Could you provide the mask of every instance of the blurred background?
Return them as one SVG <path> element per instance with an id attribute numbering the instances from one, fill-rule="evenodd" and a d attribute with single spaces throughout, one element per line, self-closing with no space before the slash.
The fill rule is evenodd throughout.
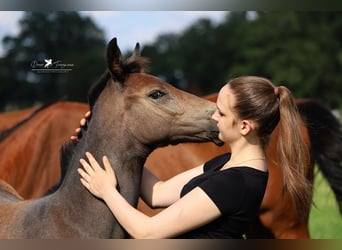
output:
<path id="1" fill-rule="evenodd" d="M 277 85 L 284 85 L 290 88 L 295 98 L 314 98 L 321 101 L 338 115 L 342 107 L 342 12 L 317 12 L 286 11 L 276 12 L 228 12 L 200 11 L 90 12 L 3 12 L 0 15 L 0 112 L 6 112 L 49 103 L 59 100 L 87 102 L 87 93 L 90 86 L 105 70 L 104 54 L 107 42 L 116 36 L 124 57 L 131 54 L 136 42 L 140 42 L 143 56 L 150 58 L 151 62 L 148 72 L 164 79 L 177 87 L 200 96 L 217 92 L 226 81 L 240 75 L 255 75 L 267 77 Z M 342 220 L 331 190 L 319 173 L 315 178 L 314 205 L 310 217 L 310 230 L 312 238 L 342 238 Z"/>
<path id="2" fill-rule="evenodd" d="M 237 12 L 193 11 L 97 12 L 0 12 L 0 36 L 1 40 L 0 61 L 0 111 L 7 111 L 39 104 L 44 104 L 61 99 L 86 102 L 88 87 L 105 71 L 104 53 L 107 42 L 113 37 L 117 37 L 119 46 L 124 55 L 129 55 L 138 41 L 142 47 L 142 55 L 151 59 L 149 72 L 160 77 L 180 88 L 198 95 L 204 95 L 217 92 L 224 83 L 231 78 L 241 75 L 257 75 L 269 78 L 277 85 L 287 85 L 296 97 L 309 97 L 321 100 L 332 109 L 341 110 L 342 102 L 342 12 L 292 12 L 288 11 L 278 12 Z M 52 59 L 52 64 L 44 72 L 45 59 Z M 51 69 L 64 67 L 68 71 L 52 71 Z"/>

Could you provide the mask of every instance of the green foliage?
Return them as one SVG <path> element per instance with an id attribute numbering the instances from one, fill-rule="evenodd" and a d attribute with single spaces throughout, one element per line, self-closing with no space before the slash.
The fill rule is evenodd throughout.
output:
<path id="1" fill-rule="evenodd" d="M 165 75 L 167 80 L 190 91 L 195 84 L 197 93 L 206 94 L 218 91 L 223 84 L 231 78 L 241 75 L 258 75 L 270 78 L 275 84 L 288 86 L 296 97 L 306 97 L 319 99 L 332 108 L 342 106 L 342 100 L 341 96 L 342 90 L 342 63 L 342 16 L 340 12 L 290 12 L 272 12 L 268 13 L 260 12 L 252 14 L 244 12 L 232 12 L 227 14 L 225 21 L 216 25 L 205 19 L 199 20 L 177 36 L 173 35 L 172 40 L 168 40 L 169 46 L 164 47 L 163 52 L 159 54 L 158 49 L 165 41 L 165 36 L 161 35 L 148 49 L 144 50 L 143 54 L 151 58 L 152 62 L 158 61 L 158 68 L 152 68 L 152 74 Z M 180 80 L 174 77 L 174 72 L 182 72 Z"/>
<path id="2" fill-rule="evenodd" d="M 241 75 L 257 75 L 269 78 L 277 85 L 284 85 L 290 88 L 295 97 L 303 97 L 319 99 L 328 106 L 335 109 L 342 107 L 342 17 L 341 12 L 306 12 L 285 11 L 281 12 L 228 12 L 223 22 L 216 24 L 207 19 L 200 19 L 178 34 L 171 33 L 161 34 L 152 44 L 143 44 L 142 55 L 151 58 L 150 72 L 163 78 L 175 86 L 200 95 L 216 92 L 231 78 Z M 86 101 L 87 91 L 90 85 L 102 72 L 104 68 L 103 54 L 105 47 L 103 31 L 97 27 L 90 18 L 81 16 L 76 12 L 27 12 L 20 22 L 21 28 L 20 33 L 15 37 L 6 37 L 3 41 L 7 53 L 0 60 L 0 108 L 13 104 L 19 107 L 29 106 L 37 102 L 46 103 L 62 98 L 78 101 Z M 43 74 L 33 73 L 30 64 L 33 60 L 43 60 L 48 58 L 74 64 L 71 72 L 63 74 Z"/>
<path id="3" fill-rule="evenodd" d="M 6 52 L 5 56 L 0 60 L 0 79 L 1 83 L 0 96 L 0 105 L 3 109 L 7 106 L 12 105 L 19 107 L 30 106 L 38 102 L 43 104 L 62 99 L 87 102 L 87 93 L 89 86 L 104 70 L 104 62 L 103 57 L 105 45 L 103 31 L 97 27 L 88 17 L 82 17 L 76 12 L 26 12 L 24 16 L 20 21 L 21 32 L 15 37 L 8 36 L 3 39 Z M 52 59 L 52 61 L 61 64 L 68 64 L 71 71 L 67 72 L 41 73 L 32 71 L 32 62 L 45 63 L 44 59 Z"/>

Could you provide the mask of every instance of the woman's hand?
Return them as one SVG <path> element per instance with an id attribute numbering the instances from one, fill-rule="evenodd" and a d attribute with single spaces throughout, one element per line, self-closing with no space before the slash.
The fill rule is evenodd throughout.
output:
<path id="1" fill-rule="evenodd" d="M 80 159 L 80 162 L 84 169 L 78 167 L 78 172 L 81 177 L 80 181 L 92 194 L 99 198 L 104 199 L 105 194 L 114 190 L 112 189 L 116 189 L 117 184 L 117 180 L 115 174 L 107 157 L 105 155 L 103 158 L 103 162 L 105 169 L 102 168 L 96 160 L 91 153 L 87 152 L 86 155 L 88 159 L 89 163 L 85 159 Z"/>
<path id="2" fill-rule="evenodd" d="M 89 120 L 91 116 L 91 111 L 87 111 L 85 114 L 85 117 L 80 120 L 80 127 L 76 129 L 75 130 L 75 134 L 70 137 L 71 141 L 76 142 L 74 143 L 78 142 L 79 139 L 81 135 L 81 130 L 82 132 L 81 128 L 86 126 L 87 122 L 87 120 Z"/>

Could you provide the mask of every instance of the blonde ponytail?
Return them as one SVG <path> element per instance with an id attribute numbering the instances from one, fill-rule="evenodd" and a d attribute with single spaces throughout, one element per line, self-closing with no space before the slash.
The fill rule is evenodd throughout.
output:
<path id="1" fill-rule="evenodd" d="M 309 145 L 306 144 L 303 136 L 304 132 L 299 129 L 305 126 L 301 126 L 302 121 L 293 97 L 290 91 L 284 86 L 278 87 L 279 109 L 280 114 L 279 129 L 279 135 L 277 148 L 278 162 L 282 170 L 283 176 L 283 188 L 284 192 L 288 192 L 292 198 L 299 216 L 298 218 L 307 219 L 311 204 L 312 184 L 307 180 L 308 172 L 307 167 L 310 162 Z"/>

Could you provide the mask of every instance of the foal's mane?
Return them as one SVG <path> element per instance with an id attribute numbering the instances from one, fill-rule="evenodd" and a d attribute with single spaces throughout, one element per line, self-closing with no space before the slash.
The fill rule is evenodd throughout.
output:
<path id="1" fill-rule="evenodd" d="M 149 62 L 147 58 L 139 56 L 131 56 L 123 62 L 120 62 L 120 65 L 114 64 L 113 65 L 111 70 L 106 70 L 101 76 L 98 81 L 93 84 L 90 88 L 88 94 L 88 102 L 91 111 L 99 96 L 104 89 L 111 78 L 117 81 L 123 85 L 129 74 L 134 73 L 139 73 L 144 72 L 146 67 Z M 61 146 L 60 154 L 61 178 L 59 183 L 52 188 L 49 192 L 52 192 L 58 188 L 65 176 L 69 164 L 75 151 L 78 141 L 77 143 L 70 141 Z M 87 125 L 81 127 L 81 131 L 78 135 L 78 139 L 81 140 L 87 132 Z"/>

